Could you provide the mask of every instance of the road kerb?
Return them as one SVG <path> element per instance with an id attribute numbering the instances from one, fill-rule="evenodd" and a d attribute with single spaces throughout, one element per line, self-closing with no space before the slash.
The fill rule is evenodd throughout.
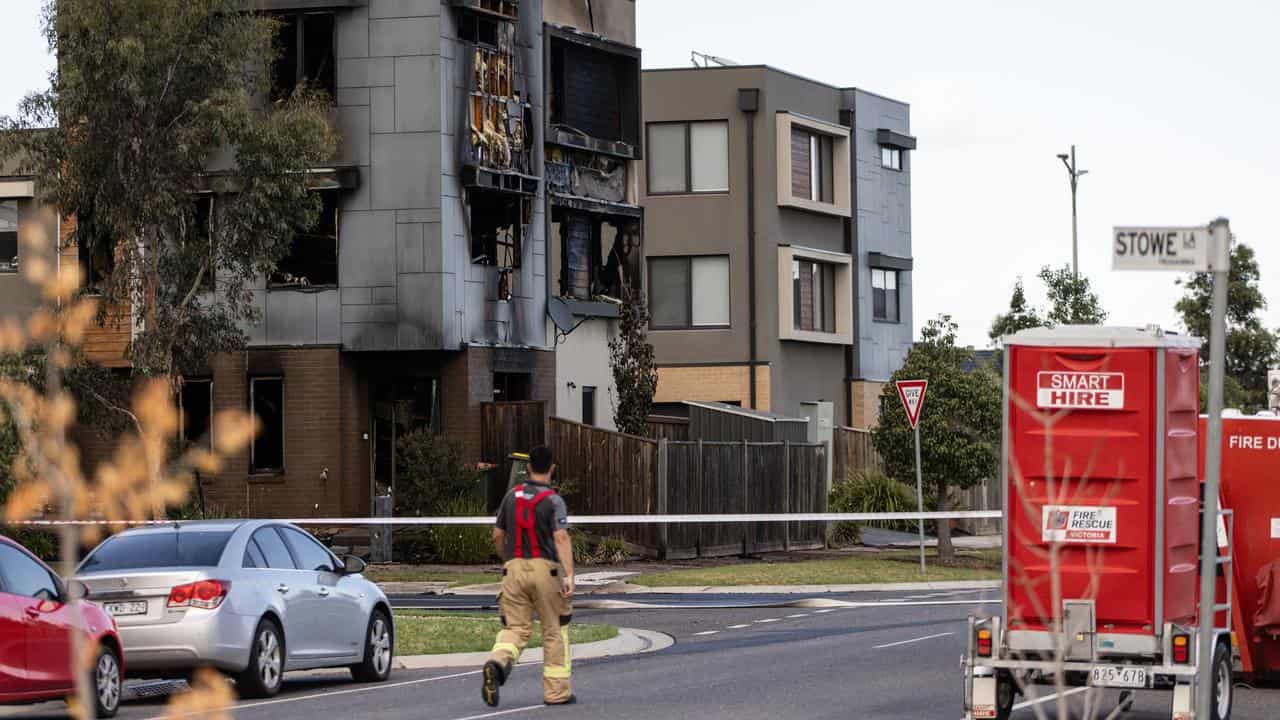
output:
<path id="1" fill-rule="evenodd" d="M 572 656 L 574 660 L 583 660 L 658 652 L 673 645 L 676 641 L 666 634 L 652 631 L 619 627 L 619 634 L 612 639 L 590 643 L 572 645 Z M 490 655 L 486 652 L 404 656 L 396 658 L 396 668 L 410 670 L 458 667 L 481 667 Z M 543 653 L 541 647 L 525 651 L 518 664 L 537 664 L 543 661 Z"/>
<path id="2" fill-rule="evenodd" d="M 652 587 L 632 584 L 607 586 L 601 594 L 713 594 L 776 595 L 799 594 L 808 595 L 836 593 L 875 592 L 897 592 L 998 589 L 1001 585 L 1001 580 L 974 580 L 970 581 L 945 581 L 857 584 L 807 585 L 779 585 L 703 586 Z M 500 588 L 495 584 L 452 588 L 439 594 L 462 596 L 495 596 Z M 594 593 L 580 593 L 580 597 L 588 597 Z"/>

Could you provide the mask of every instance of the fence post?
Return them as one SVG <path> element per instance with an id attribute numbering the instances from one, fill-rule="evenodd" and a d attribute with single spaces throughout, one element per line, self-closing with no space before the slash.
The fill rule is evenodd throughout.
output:
<path id="1" fill-rule="evenodd" d="M 659 515 L 668 515 L 669 507 L 668 490 L 669 486 L 668 471 L 668 440 L 664 437 L 658 440 L 657 459 L 657 511 Z M 658 555 L 660 559 L 667 559 L 669 537 L 668 524 L 664 523 L 658 527 Z"/>
<path id="2" fill-rule="evenodd" d="M 697 485 L 700 496 L 698 502 L 698 506 L 702 508 L 701 512 L 708 512 L 707 508 L 703 507 L 703 502 L 706 497 L 704 485 L 704 475 L 703 464 L 704 460 L 703 445 L 703 441 L 700 437 L 697 443 Z M 697 526 L 697 536 L 696 547 L 697 557 L 702 557 L 704 525 L 700 523 Z"/>
<path id="3" fill-rule="evenodd" d="M 750 512 L 749 492 L 750 486 L 749 445 L 745 438 L 742 442 L 742 513 L 746 514 Z M 741 529 L 743 550 L 744 556 L 754 550 L 754 544 L 748 538 L 749 532 L 752 526 L 748 523 L 744 523 Z"/>
<path id="4" fill-rule="evenodd" d="M 784 490 L 784 503 L 783 513 L 791 513 L 791 494 L 793 486 L 790 471 L 790 458 L 791 444 L 790 440 L 784 440 L 783 476 Z M 790 548 L 790 538 L 791 522 L 784 522 L 784 541 L 783 543 L 784 551 L 789 552 Z"/>

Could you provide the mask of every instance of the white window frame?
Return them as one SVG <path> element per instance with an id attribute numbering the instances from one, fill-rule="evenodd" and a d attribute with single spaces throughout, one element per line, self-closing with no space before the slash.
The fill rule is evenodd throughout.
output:
<path id="1" fill-rule="evenodd" d="M 905 151 L 900 148 L 887 145 L 881 145 L 881 166 L 884 168 L 899 171 L 903 170 L 903 163 Z"/>

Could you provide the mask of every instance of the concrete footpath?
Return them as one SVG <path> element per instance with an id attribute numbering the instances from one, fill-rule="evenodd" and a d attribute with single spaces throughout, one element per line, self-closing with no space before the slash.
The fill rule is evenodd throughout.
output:
<path id="1" fill-rule="evenodd" d="M 619 628 L 619 634 L 612 639 L 590 643 L 571 645 L 571 652 L 573 660 L 583 660 L 658 652 L 674 645 L 675 639 L 663 633 L 629 628 Z M 443 654 L 407 656 L 396 657 L 395 664 L 396 669 L 414 670 L 457 667 L 481 667 L 488 658 L 489 652 Z M 533 648 L 523 653 L 518 664 L 540 664 L 543 660 L 542 648 Z"/>

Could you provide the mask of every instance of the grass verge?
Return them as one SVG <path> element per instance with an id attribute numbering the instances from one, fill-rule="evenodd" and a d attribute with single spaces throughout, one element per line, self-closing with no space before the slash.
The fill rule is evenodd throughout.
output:
<path id="1" fill-rule="evenodd" d="M 940 565 L 936 555 L 926 555 L 926 574 L 920 574 L 918 553 L 913 551 L 894 552 L 859 553 L 837 558 L 791 562 L 787 561 L 743 563 L 718 567 L 689 569 L 642 575 L 629 581 L 635 584 L 651 587 L 700 586 L 785 585 L 833 585 L 930 581 L 992 580 L 1000 578 L 1001 558 L 999 552 L 990 552 L 958 554 L 954 565 Z"/>
<path id="2" fill-rule="evenodd" d="M 421 569 L 392 567 L 386 568 L 380 568 L 376 566 L 369 566 L 363 574 L 366 578 L 375 583 L 394 582 L 447 582 L 454 586 L 474 585 L 496 583 L 501 581 L 500 573 L 470 572 L 427 571 Z"/>
<path id="3" fill-rule="evenodd" d="M 396 654 L 400 656 L 470 652 L 482 652 L 490 650 L 501 627 L 499 620 L 491 615 L 459 614 L 412 610 L 395 612 Z M 570 624 L 570 644 L 579 644 L 612 639 L 618 635 L 618 628 L 608 625 Z M 540 624 L 536 623 L 528 648 L 541 647 L 542 638 Z"/>

